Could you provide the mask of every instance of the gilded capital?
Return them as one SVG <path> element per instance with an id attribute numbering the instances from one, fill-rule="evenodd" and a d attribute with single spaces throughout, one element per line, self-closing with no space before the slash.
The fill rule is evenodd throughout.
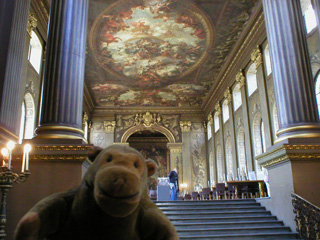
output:
<path id="1" fill-rule="evenodd" d="M 182 121 L 181 120 L 180 125 L 182 132 L 190 132 L 191 130 L 192 122 L 190 121 Z"/>
<path id="2" fill-rule="evenodd" d="M 219 102 L 218 101 L 215 105 L 215 112 L 219 114 L 220 115 L 222 113 L 221 108 L 221 106 Z"/>
<path id="3" fill-rule="evenodd" d="M 243 72 L 243 69 L 240 69 L 239 73 L 236 75 L 236 81 L 239 85 L 240 83 L 240 87 L 241 89 L 244 85 L 245 87 L 246 80 L 245 76 Z"/>
<path id="4" fill-rule="evenodd" d="M 104 128 L 105 132 L 114 132 L 116 123 L 115 121 L 104 121 Z"/>
<path id="5" fill-rule="evenodd" d="M 88 116 L 86 112 L 84 112 L 82 121 L 83 127 L 83 128 L 88 125 Z"/>
<path id="6" fill-rule="evenodd" d="M 256 49 L 251 53 L 251 60 L 255 63 L 256 67 L 257 70 L 258 68 L 262 63 L 263 61 L 262 57 L 262 53 L 259 44 Z"/>
<path id="7" fill-rule="evenodd" d="M 27 26 L 27 31 L 29 35 L 30 39 L 32 35 L 32 31 L 37 27 L 37 20 L 34 15 L 35 14 L 29 13 L 29 16 Z"/>
<path id="8" fill-rule="evenodd" d="M 231 91 L 229 86 L 224 93 L 224 96 L 228 101 L 229 104 L 232 100 L 232 96 Z"/>
<path id="9" fill-rule="evenodd" d="M 212 126 L 214 122 L 213 116 L 212 113 L 209 113 L 208 118 L 207 116 L 208 123 Z"/>

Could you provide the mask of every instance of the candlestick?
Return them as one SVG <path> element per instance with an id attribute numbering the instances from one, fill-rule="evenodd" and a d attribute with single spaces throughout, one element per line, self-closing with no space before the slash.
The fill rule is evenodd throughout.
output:
<path id="1" fill-rule="evenodd" d="M 25 151 L 23 152 L 23 156 L 22 165 L 21 172 L 24 173 L 25 167 L 26 155 Z"/>
<path id="2" fill-rule="evenodd" d="M 9 154 L 9 152 L 7 148 L 3 148 L 1 151 L 2 156 L 3 154 L 3 159 L 2 166 L 5 166 L 5 158 L 7 158 Z"/>
<path id="3" fill-rule="evenodd" d="M 10 141 L 7 143 L 7 147 L 9 151 L 9 159 L 8 168 L 11 169 L 12 154 L 12 150 L 14 149 L 15 145 L 16 144 L 12 141 Z"/>
<path id="4" fill-rule="evenodd" d="M 26 156 L 26 171 L 29 171 L 29 153 L 31 150 L 31 145 L 30 144 L 26 144 L 24 148 L 24 149 Z"/>

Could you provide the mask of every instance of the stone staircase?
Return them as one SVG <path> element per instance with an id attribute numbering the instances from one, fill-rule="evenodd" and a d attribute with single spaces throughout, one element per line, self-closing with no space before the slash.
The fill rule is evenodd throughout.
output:
<path id="1" fill-rule="evenodd" d="M 290 228 L 286 226 L 268 211 L 253 199 L 246 199 L 244 200 L 222 200 L 200 201 L 155 201 L 156 205 L 167 215 L 176 228 L 180 239 L 239 239 L 243 239 L 247 240 L 252 239 L 299 239 L 298 234 L 291 232 Z"/>

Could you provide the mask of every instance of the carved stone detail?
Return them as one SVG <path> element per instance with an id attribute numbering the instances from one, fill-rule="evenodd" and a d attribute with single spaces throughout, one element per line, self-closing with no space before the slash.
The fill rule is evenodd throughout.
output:
<path id="1" fill-rule="evenodd" d="M 191 130 L 192 122 L 190 121 L 182 121 L 181 120 L 180 125 L 182 132 L 190 132 Z"/>
<path id="2" fill-rule="evenodd" d="M 256 49 L 251 53 L 251 60 L 255 63 L 256 67 L 256 70 L 263 62 L 262 54 L 259 44 Z"/>
<path id="3" fill-rule="evenodd" d="M 160 123 L 162 119 L 161 118 L 160 114 L 153 113 L 153 114 L 148 111 L 149 112 L 147 112 L 143 114 L 138 114 L 138 112 L 135 116 L 135 125 L 143 125 L 148 128 L 151 127 L 156 124 Z"/>
<path id="4" fill-rule="evenodd" d="M 37 20 L 34 15 L 33 13 L 29 13 L 29 17 L 27 25 L 27 31 L 30 38 L 32 37 L 32 32 L 37 26 Z"/>
<path id="5" fill-rule="evenodd" d="M 220 116 L 222 112 L 221 106 L 219 102 L 218 101 L 215 105 L 215 112 L 219 114 Z"/>
<path id="6" fill-rule="evenodd" d="M 232 100 L 232 96 L 231 91 L 229 86 L 224 93 L 224 96 L 228 101 L 229 104 Z"/>
<path id="7" fill-rule="evenodd" d="M 236 81 L 239 85 L 240 83 L 240 87 L 241 89 L 244 85 L 245 87 L 246 81 L 246 79 L 244 74 L 243 69 L 240 69 L 239 73 L 236 75 Z"/>
<path id="8" fill-rule="evenodd" d="M 104 121 L 104 131 L 107 132 L 114 132 L 116 124 L 116 122 L 114 121 Z"/>
<path id="9" fill-rule="evenodd" d="M 208 118 L 207 116 L 208 122 L 211 126 L 214 124 L 214 121 L 212 113 L 209 113 Z"/>

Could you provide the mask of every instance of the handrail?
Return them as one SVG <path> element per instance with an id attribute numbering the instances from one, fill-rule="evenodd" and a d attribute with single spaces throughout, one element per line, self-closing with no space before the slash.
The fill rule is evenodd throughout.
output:
<path id="1" fill-rule="evenodd" d="M 295 219 L 297 226 L 297 230 L 299 233 L 301 238 L 303 239 L 320 240 L 320 208 L 311 203 L 300 196 L 294 193 L 291 193 L 292 198 L 292 203 L 294 208 L 293 212 L 296 214 Z"/>

